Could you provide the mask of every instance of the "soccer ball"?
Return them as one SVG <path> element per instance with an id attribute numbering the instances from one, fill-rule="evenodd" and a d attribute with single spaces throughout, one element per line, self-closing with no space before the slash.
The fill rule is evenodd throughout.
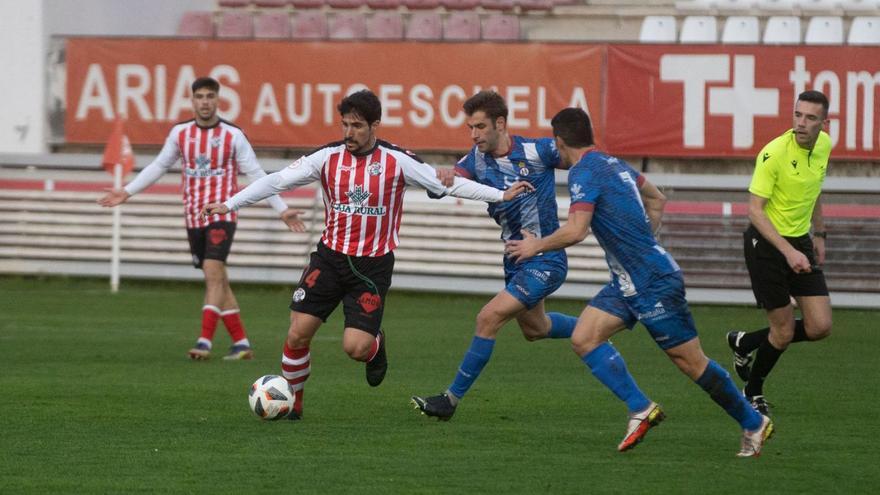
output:
<path id="1" fill-rule="evenodd" d="M 251 387 L 249 398 L 250 408 L 256 415 L 265 420 L 274 420 L 286 417 L 293 408 L 294 404 L 294 394 L 288 383 L 283 377 L 275 375 L 265 375 L 256 380 Z"/>

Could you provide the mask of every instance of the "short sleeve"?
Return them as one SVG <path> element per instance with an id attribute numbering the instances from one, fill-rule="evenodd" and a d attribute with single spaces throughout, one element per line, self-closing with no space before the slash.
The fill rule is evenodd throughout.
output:
<path id="1" fill-rule="evenodd" d="M 771 153 L 766 150 L 766 148 L 759 153 L 748 192 L 764 198 L 770 198 L 775 185 L 778 173 L 778 158 Z"/>

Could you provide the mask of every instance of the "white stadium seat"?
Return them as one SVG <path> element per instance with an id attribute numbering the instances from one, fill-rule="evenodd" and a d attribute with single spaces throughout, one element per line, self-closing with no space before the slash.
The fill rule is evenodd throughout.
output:
<path id="1" fill-rule="evenodd" d="M 732 16 L 726 19 L 722 34 L 721 42 L 731 44 L 737 43 L 742 44 L 755 44 L 760 42 L 760 31 L 758 18 L 754 16 Z"/>
<path id="2" fill-rule="evenodd" d="M 800 18 L 792 16 L 773 16 L 768 19 L 764 30 L 763 41 L 764 44 L 800 44 L 801 40 L 801 33 Z"/>
<path id="3" fill-rule="evenodd" d="M 851 45 L 867 45 L 880 46 L 880 17 L 874 17 L 863 16 L 859 17 L 854 17 L 851 24 L 848 36 L 847 43 Z"/>
<path id="4" fill-rule="evenodd" d="M 639 41 L 643 43 L 676 43 L 677 37 L 677 22 L 675 16 L 646 16 L 643 20 L 640 32 Z"/>
<path id="5" fill-rule="evenodd" d="M 680 35 L 680 43 L 716 43 L 718 40 L 717 24 L 715 16 L 687 16 L 683 23 Z"/>
<path id="6" fill-rule="evenodd" d="M 757 9 L 763 12 L 771 13 L 775 12 L 784 13 L 790 15 L 797 6 L 798 4 L 798 0 L 758 0 L 756 4 Z"/>
<path id="7" fill-rule="evenodd" d="M 798 7 L 801 9 L 802 13 L 830 13 L 836 10 L 838 2 L 837 0 L 798 0 Z"/>
<path id="8" fill-rule="evenodd" d="M 852 16 L 861 16 L 880 15 L 880 0 L 841 0 L 839 4 L 846 14 Z"/>
<path id="9" fill-rule="evenodd" d="M 810 45 L 831 45 L 842 44 L 844 39 L 843 28 L 843 19 L 838 16 L 817 16 L 810 19 L 805 36 L 804 43 Z"/>

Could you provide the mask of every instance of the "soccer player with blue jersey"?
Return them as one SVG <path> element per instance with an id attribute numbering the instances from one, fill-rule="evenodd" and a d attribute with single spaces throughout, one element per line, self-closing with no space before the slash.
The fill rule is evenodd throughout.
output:
<path id="1" fill-rule="evenodd" d="M 535 187 L 534 192 L 523 193 L 513 201 L 489 205 L 488 213 L 502 229 L 501 240 L 521 239 L 521 231 L 527 231 L 539 237 L 550 235 L 559 228 L 558 211 L 555 193 L 555 170 L 560 164 L 560 158 L 552 138 L 533 139 L 508 135 L 507 122 L 508 109 L 503 98 L 494 91 L 480 91 L 463 104 L 474 148 L 456 164 L 455 174 L 486 185 L 503 189 L 517 181 L 526 181 Z M 484 306 L 476 317 L 475 335 L 460 365 L 452 383 L 444 393 L 428 397 L 412 396 L 412 402 L 423 414 L 448 421 L 454 413 L 459 402 L 468 391 L 490 359 L 498 332 L 511 319 L 516 318 L 524 337 L 529 341 L 547 338 L 569 338 L 577 321 L 575 317 L 553 312 L 545 313 L 544 299 L 561 286 L 567 274 L 567 256 L 562 248 L 546 251 L 540 256 L 523 263 L 516 263 L 508 257 L 504 256 L 505 288 Z"/>
<path id="2" fill-rule="evenodd" d="M 612 279 L 589 303 L 580 316 L 571 339 L 573 348 L 595 377 L 628 406 L 629 418 L 626 434 L 617 450 L 626 452 L 643 439 L 649 429 L 665 418 L 662 408 L 641 391 L 628 371 L 622 357 L 609 342 L 609 338 L 625 328 L 632 329 L 636 322 L 641 322 L 658 345 L 682 371 L 693 380 L 742 427 L 743 433 L 739 457 L 751 457 L 760 455 L 764 443 L 774 432 L 770 418 L 757 412 L 737 389 L 728 372 L 704 355 L 685 296 L 684 282 L 680 269 L 672 257 L 658 244 L 653 233 L 659 227 L 666 198 L 655 186 L 625 162 L 595 149 L 589 116 L 581 109 L 567 108 L 558 113 L 551 121 L 554 137 L 564 168 L 570 168 L 568 181 L 571 200 L 567 222 L 551 236 L 538 238 L 525 232 L 522 241 L 508 241 L 506 247 L 510 256 L 524 263 L 546 251 L 564 248 L 582 241 L 591 229 L 606 255 Z"/>

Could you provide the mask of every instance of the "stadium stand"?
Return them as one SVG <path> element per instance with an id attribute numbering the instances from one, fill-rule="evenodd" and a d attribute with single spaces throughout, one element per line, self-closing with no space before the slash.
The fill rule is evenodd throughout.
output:
<path id="1" fill-rule="evenodd" d="M 224 39 L 247 39 L 253 37 L 253 18 L 249 11 L 221 11 L 216 31 L 216 37 Z"/>
<path id="2" fill-rule="evenodd" d="M 457 11 L 451 13 L 443 22 L 443 39 L 451 41 L 466 41 L 479 40 L 481 35 L 481 26 L 479 16 L 476 12 L 470 11 Z"/>
<path id="3" fill-rule="evenodd" d="M 853 18 L 848 34 L 847 43 L 851 45 L 867 45 L 880 46 L 880 17 L 872 17 L 858 16 Z"/>
<path id="4" fill-rule="evenodd" d="M 403 39 L 404 33 L 404 23 L 400 14 L 396 12 L 380 12 L 375 14 L 367 21 L 366 34 L 367 39 L 386 40 L 399 40 Z"/>
<path id="5" fill-rule="evenodd" d="M 328 31 L 330 39 L 362 39 L 366 37 L 366 23 L 364 18 L 360 13 L 348 12 L 341 12 L 333 15 L 329 22 L 329 29 Z"/>
<path id="6" fill-rule="evenodd" d="M 316 40 L 325 39 L 328 34 L 328 29 L 327 20 L 323 12 L 312 10 L 304 10 L 296 13 L 293 18 L 291 30 L 291 38 L 298 40 Z"/>
<path id="7" fill-rule="evenodd" d="M 513 11 L 516 7 L 516 3 L 512 0 L 479 0 L 479 6 L 486 10 L 497 11 Z"/>
<path id="8" fill-rule="evenodd" d="M 267 11 L 256 14 L 254 21 L 254 37 L 258 39 L 286 39 L 290 38 L 291 34 L 290 18 L 286 12 Z"/>
<path id="9" fill-rule="evenodd" d="M 538 11 L 547 12 L 553 9 L 554 4 L 553 0 L 516 0 L 515 3 L 518 8 L 523 12 Z M 480 3 L 486 8 L 485 4 Z"/>
<path id="10" fill-rule="evenodd" d="M 816 16 L 810 18 L 804 39 L 804 43 L 808 45 L 838 45 L 843 43 L 844 39 L 843 18 L 836 16 Z"/>
<path id="11" fill-rule="evenodd" d="M 411 17 L 406 26 L 405 34 L 405 38 L 409 40 L 423 40 L 427 41 L 434 40 L 440 40 L 442 37 L 442 20 L 439 14 L 435 12 L 415 12 Z"/>
<path id="12" fill-rule="evenodd" d="M 643 43 L 675 43 L 677 40 L 677 22 L 675 16 L 646 16 L 642 23 L 639 37 L 639 41 Z"/>
<path id="13" fill-rule="evenodd" d="M 182 37 L 214 37 L 213 13 L 204 11 L 187 11 L 182 16 L 176 32 L 177 36 Z"/>
<path id="14" fill-rule="evenodd" d="M 366 0 L 366 5 L 371 9 L 397 9 L 401 4 L 400 0 Z"/>
<path id="15" fill-rule="evenodd" d="M 734 44 L 756 44 L 760 42 L 760 34 L 759 21 L 756 16 L 731 16 L 726 19 L 721 38 L 721 43 Z"/>
<path id="16" fill-rule="evenodd" d="M 480 5 L 480 0 L 441 0 L 441 5 L 448 10 L 472 10 Z"/>
<path id="17" fill-rule="evenodd" d="M 792 16 L 770 16 L 765 26 L 763 37 L 763 43 L 767 44 L 790 45 L 798 45 L 801 41 L 801 33 L 800 18 Z"/>
<path id="18" fill-rule="evenodd" d="M 355 9 L 359 8 L 365 4 L 365 0 L 326 0 L 326 5 L 335 9 Z"/>
<path id="19" fill-rule="evenodd" d="M 401 0 L 401 4 L 410 10 L 424 10 L 435 9 L 440 6 L 440 0 Z"/>
<path id="20" fill-rule="evenodd" d="M 784 14 L 791 15 L 796 10 L 797 6 L 798 0 L 758 0 L 756 6 L 762 13 L 779 14 Z"/>
<path id="21" fill-rule="evenodd" d="M 261 8 L 282 8 L 288 5 L 289 0 L 253 0 L 256 7 Z"/>
<path id="22" fill-rule="evenodd" d="M 715 6 L 715 0 L 679 0 L 681 1 L 676 1 L 674 5 L 676 10 L 682 13 L 702 13 L 711 12 Z"/>
<path id="23" fill-rule="evenodd" d="M 295 9 L 316 9 L 321 8 L 324 4 L 324 0 L 289 0 L 291 6 Z"/>
<path id="24" fill-rule="evenodd" d="M 880 0 L 841 0 L 839 4 L 845 13 L 846 15 L 855 16 L 880 15 Z"/>
<path id="25" fill-rule="evenodd" d="M 798 5 L 803 15 L 818 14 L 823 14 L 827 15 L 838 11 L 838 0 L 798 0 Z"/>
<path id="26" fill-rule="evenodd" d="M 218 4 L 220 7 L 233 8 L 246 8 L 251 5 L 251 0 L 218 0 Z"/>
<path id="27" fill-rule="evenodd" d="M 719 13 L 723 14 L 731 12 L 737 13 L 741 13 L 749 11 L 755 6 L 755 0 L 715 0 L 715 7 Z"/>
<path id="28" fill-rule="evenodd" d="M 111 210 L 98 207 L 95 202 L 110 179 L 104 172 L 95 170 L 60 170 L 45 166 L 9 167 L 5 162 L 0 199 L 0 273 L 104 276 L 109 273 Z M 670 198 L 659 239 L 682 266 L 691 298 L 694 302 L 751 303 L 748 278 L 742 258 L 742 232 L 746 222 L 744 197 L 749 177 L 690 176 L 655 174 L 651 178 Z M 439 201 L 428 199 L 423 190 L 408 190 L 399 247 L 395 252 L 395 287 L 438 290 L 439 285 L 458 292 L 489 286 L 493 293 L 504 277 L 499 263 L 503 249 L 496 224 L 486 215 L 484 204 L 447 198 Z M 288 232 L 272 209 L 262 204 L 242 210 L 234 248 L 229 260 L 231 276 L 240 281 L 291 283 L 296 280 L 323 228 L 323 203 L 316 188 L 306 188 L 283 196 L 290 206 L 304 211 L 307 233 Z M 161 278 L 199 278 L 200 272 L 191 268 L 187 242 L 181 226 L 179 176 L 171 173 L 149 190 L 132 198 L 122 209 L 122 277 Z M 837 214 L 834 205 L 826 203 L 826 222 L 829 232 L 826 272 L 836 305 L 852 300 L 859 304 L 878 306 L 880 284 L 880 217 L 863 208 L 854 208 L 852 214 Z M 568 250 L 570 269 L 568 280 L 559 294 L 581 298 L 592 293 L 609 278 L 601 248 L 591 235 L 585 242 Z M 851 196 L 876 196 L 880 191 L 880 178 L 828 178 L 826 192 L 844 191 Z M 739 203 L 681 201 L 690 193 L 713 190 L 734 192 Z M 559 217 L 565 219 L 569 204 L 560 189 Z M 270 170 L 280 168 L 283 164 L 265 165 Z"/>
<path id="29" fill-rule="evenodd" d="M 483 40 L 498 41 L 511 41 L 520 39 L 520 26 L 519 19 L 516 15 L 494 14 L 487 17 L 483 25 L 482 36 Z"/>
<path id="30" fill-rule="evenodd" d="M 716 43 L 718 40 L 718 35 L 717 22 L 715 16 L 688 16 L 683 20 L 680 36 L 680 42 L 692 44 L 701 43 Z"/>

